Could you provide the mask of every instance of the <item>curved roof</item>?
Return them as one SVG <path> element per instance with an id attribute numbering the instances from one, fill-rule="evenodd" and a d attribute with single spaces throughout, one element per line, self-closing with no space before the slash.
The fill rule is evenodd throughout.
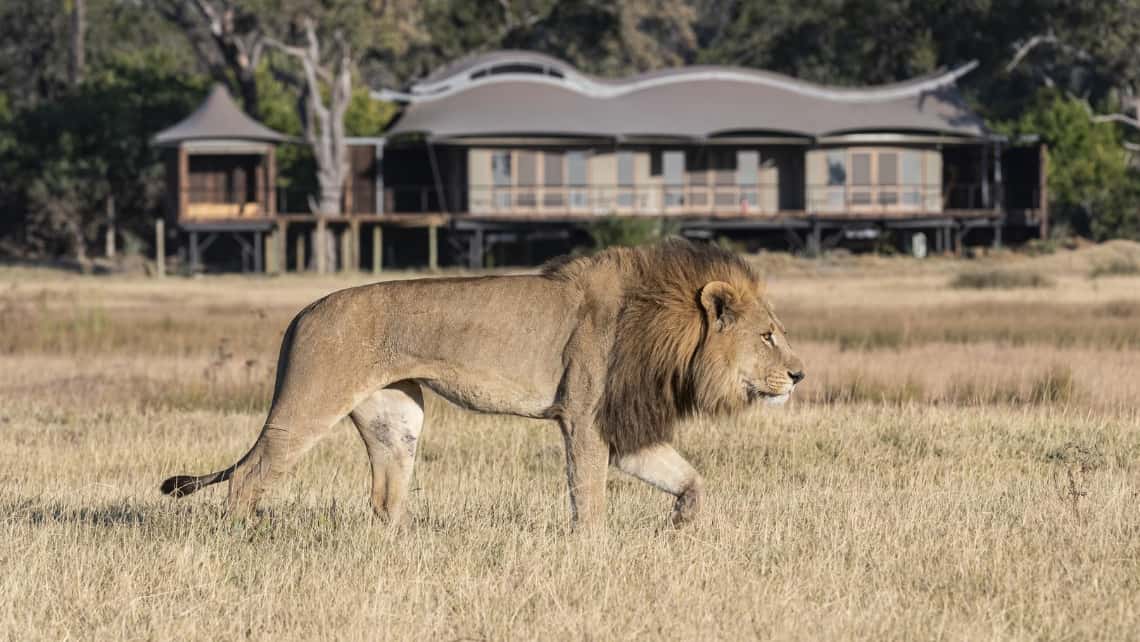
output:
<path id="1" fill-rule="evenodd" d="M 410 88 L 410 93 L 378 92 L 377 98 L 401 100 L 409 104 L 388 135 L 422 134 L 437 138 L 484 136 L 567 136 L 711 138 L 735 132 L 766 133 L 814 137 L 862 132 L 931 133 L 974 138 L 990 135 L 982 119 L 965 104 L 954 83 L 977 63 L 903 82 L 866 88 L 827 87 L 768 72 L 733 67 L 697 66 L 661 70 L 620 79 L 602 79 L 577 72 L 566 63 L 542 54 L 506 51 L 465 58 L 436 72 Z"/>
<path id="2" fill-rule="evenodd" d="M 269 142 L 274 143 L 288 141 L 289 137 L 265 126 L 248 116 L 239 108 L 223 85 L 215 84 L 208 96 L 198 108 L 182 121 L 156 134 L 153 139 L 153 144 L 161 146 L 176 145 L 188 141 L 213 140 Z"/>

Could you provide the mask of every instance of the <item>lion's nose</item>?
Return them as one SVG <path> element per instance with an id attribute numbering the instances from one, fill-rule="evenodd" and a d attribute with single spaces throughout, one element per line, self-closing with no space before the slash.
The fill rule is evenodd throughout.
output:
<path id="1" fill-rule="evenodd" d="M 804 379 L 805 375 L 804 371 L 799 371 L 793 372 L 789 371 L 788 374 L 794 384 L 798 384 L 802 380 Z"/>

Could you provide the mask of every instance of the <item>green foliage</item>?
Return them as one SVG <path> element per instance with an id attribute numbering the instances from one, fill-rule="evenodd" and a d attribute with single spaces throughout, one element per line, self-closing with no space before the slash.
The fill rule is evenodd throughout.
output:
<path id="1" fill-rule="evenodd" d="M 81 258 L 103 224 L 107 197 L 114 194 L 119 223 L 149 236 L 148 223 L 160 210 L 163 181 L 160 151 L 149 144 L 153 134 L 183 118 L 203 98 L 207 85 L 202 77 L 187 77 L 162 48 L 115 57 L 90 74 L 84 84 L 50 101 L 31 105 L 13 115 L 10 128 L 15 144 L 0 147 L 0 166 L 9 169 L 0 198 L 22 216 L 19 222 L 25 248 L 46 255 L 66 252 Z"/>
<path id="2" fill-rule="evenodd" d="M 1033 104 L 1014 125 L 1012 133 L 1038 135 L 1049 147 L 1049 178 L 1050 204 L 1059 220 L 1069 222 L 1078 232 L 1102 239 L 1126 236 L 1140 239 L 1140 215 L 1136 212 L 1140 202 L 1140 181 L 1128 164 L 1118 131 L 1113 124 L 1095 122 L 1086 103 L 1076 98 L 1065 96 L 1055 90 L 1047 89 L 1038 93 Z"/>
<path id="3" fill-rule="evenodd" d="M 594 242 L 595 249 L 599 250 L 616 246 L 632 247 L 651 243 L 676 233 L 678 228 L 676 223 L 662 218 L 609 216 L 591 223 L 587 226 L 587 230 Z"/>

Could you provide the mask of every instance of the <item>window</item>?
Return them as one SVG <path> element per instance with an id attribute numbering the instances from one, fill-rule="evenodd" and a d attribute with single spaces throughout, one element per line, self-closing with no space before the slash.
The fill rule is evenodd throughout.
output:
<path id="1" fill-rule="evenodd" d="M 826 155 L 827 177 L 827 182 L 822 195 L 822 207 L 830 211 L 840 210 L 846 207 L 847 163 L 847 155 L 845 150 L 829 150 Z M 820 189 L 820 186 L 812 186 L 812 189 Z"/>
<path id="2" fill-rule="evenodd" d="M 565 183 L 563 174 L 564 170 L 564 154 L 556 151 L 546 151 L 543 156 L 543 183 L 545 188 L 543 198 L 543 207 L 560 208 L 565 206 L 565 197 L 562 188 Z"/>
<path id="3" fill-rule="evenodd" d="M 662 153 L 662 162 L 665 188 L 664 195 L 664 206 L 669 207 L 676 207 L 684 204 L 684 191 L 683 187 L 685 166 L 685 156 L 683 151 L 669 150 Z"/>
<path id="4" fill-rule="evenodd" d="M 888 152 L 879 151 L 877 161 L 877 168 L 878 200 L 879 204 L 886 206 L 896 205 L 899 200 L 898 183 L 899 173 L 898 169 L 899 159 L 899 152 L 892 151 Z"/>
<path id="5" fill-rule="evenodd" d="M 516 193 L 516 205 L 521 208 L 534 208 L 537 204 L 536 193 L 534 189 L 537 184 L 537 153 L 530 151 L 519 151 L 517 155 L 518 177 L 518 189 Z"/>
<path id="6" fill-rule="evenodd" d="M 873 201 L 872 196 L 872 154 L 868 151 L 857 151 L 851 153 L 850 164 L 851 169 L 850 182 L 851 186 L 850 201 L 851 205 L 871 205 Z"/>
<path id="7" fill-rule="evenodd" d="M 633 208 L 636 202 L 634 187 L 635 183 L 635 171 L 634 154 L 630 151 L 619 151 L 616 156 L 618 190 L 617 195 L 617 207 L 626 209 Z"/>
<path id="8" fill-rule="evenodd" d="M 588 183 L 588 158 L 585 151 L 572 151 L 566 153 L 567 177 L 567 182 L 570 187 L 569 196 L 570 206 L 574 208 L 584 208 L 588 206 L 588 194 L 585 188 Z"/>
<path id="9" fill-rule="evenodd" d="M 923 184 L 922 167 L 923 156 L 921 152 L 916 150 L 903 150 L 901 154 L 901 203 L 908 208 L 920 209 L 922 205 Z"/>
<path id="10" fill-rule="evenodd" d="M 501 209 L 509 209 L 511 205 L 512 167 L 511 151 L 494 151 L 491 156 L 492 166 L 492 177 L 494 190 L 493 207 Z"/>
<path id="11" fill-rule="evenodd" d="M 740 203 L 742 207 L 754 208 L 759 206 L 759 193 L 757 189 L 759 181 L 760 156 L 758 151 L 750 150 L 739 150 L 736 155 L 736 182 L 740 192 Z"/>

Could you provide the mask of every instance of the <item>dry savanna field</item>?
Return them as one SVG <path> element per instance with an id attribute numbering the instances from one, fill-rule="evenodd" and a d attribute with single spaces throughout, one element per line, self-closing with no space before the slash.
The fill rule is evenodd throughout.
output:
<path id="1" fill-rule="evenodd" d="M 319 444 L 264 502 L 258 519 L 236 524 L 221 517 L 224 484 L 177 502 L 159 494 L 158 485 L 169 474 L 213 471 L 234 461 L 251 443 L 264 419 L 278 343 L 290 316 L 321 293 L 367 280 L 361 277 L 197 278 L 86 277 L 21 267 L 0 270 L 0 639 L 590 639 L 1136 639 L 1140 629 L 1140 245 L 1118 243 L 1034 258 L 1004 254 L 971 261 L 841 258 L 810 262 L 776 255 L 754 258 L 770 277 L 770 292 L 809 373 L 790 405 L 729 419 L 698 419 L 683 426 L 678 446 L 707 478 L 707 503 L 699 522 L 680 530 L 663 528 L 672 499 L 614 472 L 605 530 L 569 534 L 561 437 L 550 423 L 468 414 L 432 397 L 405 526 L 392 530 L 374 523 L 367 499 L 369 474 L 364 448 L 348 422 Z"/>

